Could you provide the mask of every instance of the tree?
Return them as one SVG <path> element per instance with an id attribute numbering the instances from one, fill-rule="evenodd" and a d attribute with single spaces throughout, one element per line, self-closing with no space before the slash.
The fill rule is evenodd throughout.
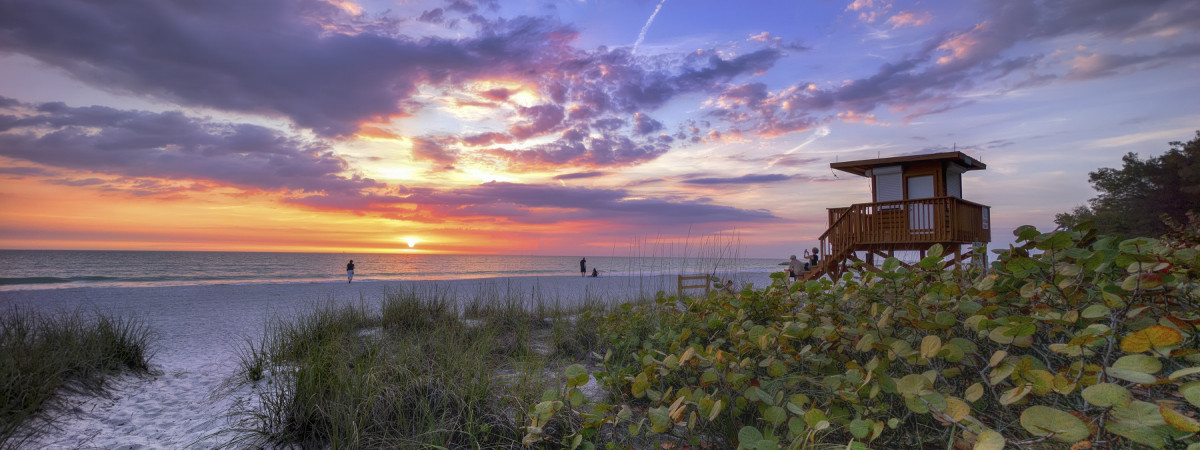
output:
<path id="1" fill-rule="evenodd" d="M 1089 200 L 1089 206 L 1079 206 L 1070 212 L 1057 214 L 1054 222 L 1061 227 L 1070 227 L 1085 221 L 1093 221 L 1099 233 L 1138 236 L 1159 236 L 1168 231 L 1163 216 L 1179 222 L 1185 222 L 1188 210 L 1200 210 L 1200 130 L 1190 142 L 1169 142 L 1171 148 L 1162 155 L 1143 160 L 1135 153 L 1128 153 L 1122 159 L 1123 166 L 1119 169 L 1103 168 L 1089 174 L 1089 181 L 1100 194 Z"/>

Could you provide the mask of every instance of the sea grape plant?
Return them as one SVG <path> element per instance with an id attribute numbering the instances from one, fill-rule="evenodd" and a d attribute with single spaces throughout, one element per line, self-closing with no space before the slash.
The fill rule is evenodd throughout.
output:
<path id="1" fill-rule="evenodd" d="M 951 265 L 936 245 L 915 265 L 889 258 L 877 268 L 861 268 L 838 279 L 789 284 L 777 273 L 771 286 L 693 299 L 660 298 L 655 302 L 626 306 L 602 322 L 608 349 L 603 369 L 593 374 L 612 392 L 611 403 L 595 408 L 561 444 L 571 448 L 638 438 L 721 448 L 795 448 L 836 442 L 854 448 L 910 448 L 929 444 L 981 449 L 1059 447 L 1085 448 L 1142 446 L 1200 449 L 1200 337 L 1200 246 L 1173 241 L 1097 235 L 1086 226 L 1043 233 L 1027 225 L 1016 230 L 1017 243 L 998 252 L 985 275 L 977 268 Z M 618 438 L 612 431 L 620 424 L 627 433 Z M 526 443 L 541 442 L 535 434 Z"/>

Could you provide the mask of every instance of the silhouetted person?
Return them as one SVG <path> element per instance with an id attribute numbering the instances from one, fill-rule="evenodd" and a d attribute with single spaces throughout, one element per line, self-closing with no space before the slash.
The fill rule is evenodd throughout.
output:
<path id="1" fill-rule="evenodd" d="M 598 270 L 595 268 L 593 268 L 591 275 L 591 277 L 598 277 Z"/>
<path id="2" fill-rule="evenodd" d="M 352 281 L 354 274 L 354 269 L 355 267 L 353 261 L 354 260 L 350 260 L 346 267 L 348 282 L 348 283 L 352 282 Z"/>
<path id="3" fill-rule="evenodd" d="M 584 259 L 581 259 L 580 264 L 581 277 L 586 277 L 587 273 L 586 266 L 586 258 L 582 258 Z"/>

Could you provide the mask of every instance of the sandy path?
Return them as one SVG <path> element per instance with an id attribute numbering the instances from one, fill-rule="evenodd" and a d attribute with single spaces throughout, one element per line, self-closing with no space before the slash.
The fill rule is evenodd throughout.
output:
<path id="1" fill-rule="evenodd" d="M 213 448 L 233 436 L 209 436 L 229 427 L 226 413 L 235 402 L 252 394 L 248 387 L 214 399 L 221 384 L 233 374 L 237 363 L 235 350 L 247 337 L 259 339 L 268 321 L 309 310 L 315 305 L 329 303 L 342 304 L 363 302 L 377 306 L 387 291 L 414 289 L 451 292 L 460 300 L 476 297 L 540 299 L 565 305 L 581 302 L 617 302 L 660 290 L 674 292 L 674 276 L 581 278 L 566 276 L 441 281 L 224 285 L 142 288 L 81 288 L 0 292 L 0 311 L 8 311 L 13 304 L 48 311 L 98 311 L 118 316 L 140 318 L 155 330 L 153 366 L 161 374 L 150 377 L 125 377 L 118 381 L 109 398 L 82 397 L 70 399 L 72 411 L 60 413 L 62 428 L 25 445 L 29 448 Z M 763 286 L 768 280 L 765 274 L 738 280 Z"/>

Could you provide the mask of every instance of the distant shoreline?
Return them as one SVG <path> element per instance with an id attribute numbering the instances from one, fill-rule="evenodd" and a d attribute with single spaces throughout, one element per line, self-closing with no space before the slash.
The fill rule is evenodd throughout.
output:
<path id="1" fill-rule="evenodd" d="M 75 280 L 66 278 L 46 277 L 31 277 L 43 281 L 18 282 L 16 278 L 0 279 L 0 292 L 56 290 L 89 289 L 145 289 L 199 287 L 203 286 L 306 285 L 330 285 L 347 284 L 343 275 L 339 274 L 328 278 L 288 280 L 203 280 L 171 284 L 170 280 L 141 282 L 114 282 L 122 285 L 108 285 L 106 280 Z M 382 283 L 387 284 L 400 284 L 409 283 L 424 284 L 468 282 L 486 280 L 519 279 L 575 279 L 580 277 L 572 275 L 544 275 L 534 274 L 524 275 L 470 276 L 447 278 L 424 277 L 372 278 L 370 274 L 356 273 L 353 284 L 361 285 Z M 761 275 L 764 281 L 769 281 L 769 272 L 744 271 L 740 272 L 719 272 L 718 277 L 725 276 L 732 277 L 739 283 L 743 280 L 756 280 Z M 590 279 L 640 279 L 664 277 L 673 277 L 678 274 L 644 274 L 640 275 L 622 274 L 607 275 L 602 272 L 598 277 L 582 277 Z"/>

